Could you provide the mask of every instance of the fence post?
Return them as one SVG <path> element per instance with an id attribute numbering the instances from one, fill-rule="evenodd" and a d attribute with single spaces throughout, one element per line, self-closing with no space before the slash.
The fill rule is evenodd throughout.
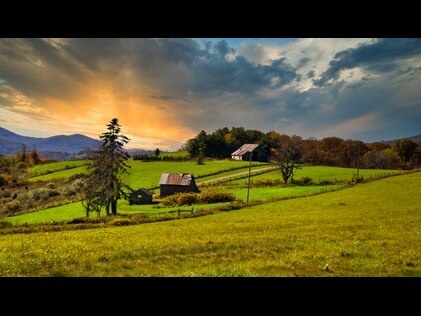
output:
<path id="1" fill-rule="evenodd" d="M 178 215 L 179 218 L 180 216 L 180 209 L 177 209 Z"/>

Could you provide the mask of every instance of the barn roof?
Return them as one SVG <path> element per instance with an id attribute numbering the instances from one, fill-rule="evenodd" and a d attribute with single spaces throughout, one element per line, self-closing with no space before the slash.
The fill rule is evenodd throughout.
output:
<path id="1" fill-rule="evenodd" d="M 150 195 L 151 197 L 154 193 L 142 188 L 139 189 L 137 189 L 137 190 L 133 192 L 137 194 L 142 193 L 145 195 Z"/>
<path id="2" fill-rule="evenodd" d="M 246 153 L 254 151 L 259 145 L 260 144 L 244 144 L 237 150 L 230 155 L 235 156 L 241 156 L 245 154 Z"/>
<path id="3" fill-rule="evenodd" d="M 187 173 L 162 173 L 160 180 L 160 185 L 173 185 L 186 186 L 190 186 L 194 178 L 193 174 Z"/>

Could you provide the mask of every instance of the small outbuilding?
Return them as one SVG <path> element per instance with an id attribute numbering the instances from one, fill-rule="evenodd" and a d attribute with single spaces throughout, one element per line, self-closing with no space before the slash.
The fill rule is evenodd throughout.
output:
<path id="1" fill-rule="evenodd" d="M 160 180 L 160 194 L 161 198 L 180 192 L 195 192 L 199 193 L 200 192 L 196 185 L 193 174 L 188 173 L 162 173 Z"/>
<path id="2" fill-rule="evenodd" d="M 145 189 L 141 189 L 143 188 L 139 189 L 130 193 L 129 198 L 129 204 L 131 205 L 135 204 L 136 205 L 147 204 L 151 204 L 153 203 L 152 200 L 153 193 Z"/>

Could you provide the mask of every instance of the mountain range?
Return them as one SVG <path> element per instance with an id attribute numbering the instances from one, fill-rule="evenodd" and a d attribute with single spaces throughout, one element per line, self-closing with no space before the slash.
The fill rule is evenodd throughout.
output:
<path id="1" fill-rule="evenodd" d="M 100 141 L 88 137 L 80 134 L 68 135 L 60 135 L 44 138 L 22 136 L 0 127 L 0 154 L 9 154 L 21 151 L 21 144 L 25 144 L 28 152 L 34 149 L 40 152 L 56 152 L 72 154 L 76 154 L 82 151 L 93 149 L 97 149 L 100 145 Z"/>
<path id="2" fill-rule="evenodd" d="M 81 158 L 85 156 L 87 150 L 98 149 L 101 143 L 101 141 L 80 134 L 66 135 L 59 135 L 45 138 L 31 137 L 19 135 L 4 128 L 0 127 L 0 155 L 13 154 L 22 150 L 22 144 L 25 144 L 27 151 L 37 150 L 41 157 L 57 160 L 64 160 Z M 125 150 L 131 155 L 142 154 L 147 154 L 152 153 L 152 151 L 138 148 Z"/>

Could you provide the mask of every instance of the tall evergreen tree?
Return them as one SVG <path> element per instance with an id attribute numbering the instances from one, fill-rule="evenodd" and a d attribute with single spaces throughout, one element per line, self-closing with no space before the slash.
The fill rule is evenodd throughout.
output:
<path id="1" fill-rule="evenodd" d="M 128 158 L 128 154 L 123 150 L 123 146 L 129 142 L 129 138 L 121 134 L 121 126 L 118 122 L 118 118 L 113 118 L 107 125 L 107 131 L 99 135 L 102 142 L 99 150 L 92 153 L 91 158 L 91 164 L 88 169 L 84 204 L 88 216 L 90 211 L 95 211 L 99 214 L 102 208 L 105 208 L 107 215 L 110 215 L 110 208 L 113 215 L 117 215 L 117 202 L 120 198 L 122 189 L 125 186 L 123 178 L 124 173 L 128 174 L 127 168 L 131 168 L 125 162 Z"/>

